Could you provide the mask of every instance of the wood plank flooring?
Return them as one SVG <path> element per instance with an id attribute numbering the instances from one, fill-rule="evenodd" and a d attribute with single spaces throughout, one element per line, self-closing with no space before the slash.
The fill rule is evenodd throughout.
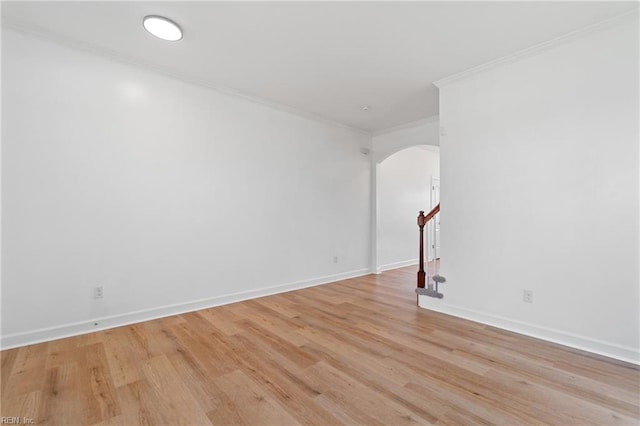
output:
<path id="1" fill-rule="evenodd" d="M 640 373 L 637 367 L 415 307 L 415 266 L 292 292 L 2 352 L 1 416 L 31 418 L 37 425 L 202 425 L 247 424 L 251 425 L 340 424 L 388 425 L 419 424 L 557 424 L 627 425 L 640 423 L 639 393 Z"/>

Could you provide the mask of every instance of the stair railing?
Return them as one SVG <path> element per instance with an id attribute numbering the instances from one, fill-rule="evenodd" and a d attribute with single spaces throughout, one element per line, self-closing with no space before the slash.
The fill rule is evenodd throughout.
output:
<path id="1" fill-rule="evenodd" d="M 438 292 L 438 283 L 446 281 L 443 279 L 445 278 L 438 275 L 436 239 L 435 223 L 433 227 L 433 253 L 434 271 L 433 280 L 435 284 L 435 288 L 428 278 L 427 272 L 425 272 L 424 263 L 425 256 L 424 253 L 424 243 L 425 239 L 424 232 L 424 228 L 440 211 L 440 205 L 439 203 L 425 216 L 424 211 L 420 211 L 417 218 L 417 222 L 419 229 L 420 238 L 419 249 L 419 270 L 417 274 L 417 289 L 415 293 L 427 295 L 432 297 L 443 298 L 442 294 Z"/>

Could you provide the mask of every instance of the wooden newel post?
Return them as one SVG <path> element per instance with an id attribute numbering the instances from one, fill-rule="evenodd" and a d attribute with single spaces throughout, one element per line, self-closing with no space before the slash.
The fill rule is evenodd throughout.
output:
<path id="1" fill-rule="evenodd" d="M 417 288 L 425 288 L 425 281 L 424 258 L 424 227 L 427 221 L 423 211 L 420 211 L 417 218 L 417 222 L 419 229 L 420 238 L 419 247 L 419 270 L 417 274 Z"/>

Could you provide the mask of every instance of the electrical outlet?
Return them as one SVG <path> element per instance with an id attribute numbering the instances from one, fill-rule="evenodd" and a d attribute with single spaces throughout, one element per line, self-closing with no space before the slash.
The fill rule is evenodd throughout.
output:
<path id="1" fill-rule="evenodd" d="M 337 255 L 333 257 L 333 263 L 336 264 L 338 263 L 338 257 Z"/>
<path id="2" fill-rule="evenodd" d="M 94 297 L 95 299 L 99 299 L 104 297 L 103 287 L 101 286 L 96 286 L 98 287 L 94 287 Z"/>
<path id="3" fill-rule="evenodd" d="M 522 298 L 523 302 L 528 303 L 533 303 L 533 291 L 531 290 L 524 289 L 523 292 L 523 296 Z"/>

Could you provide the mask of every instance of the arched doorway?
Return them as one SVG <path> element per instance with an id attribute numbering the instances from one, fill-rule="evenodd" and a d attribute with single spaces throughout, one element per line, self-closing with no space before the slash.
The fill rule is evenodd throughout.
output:
<path id="1" fill-rule="evenodd" d="M 376 164 L 376 196 L 375 233 L 376 237 L 375 260 L 376 272 L 417 264 L 418 262 L 416 215 L 419 210 L 427 211 L 438 202 L 439 192 L 440 158 L 439 147 L 430 145 L 419 145 L 399 150 Z M 430 259 L 434 256 L 430 246 L 427 254 Z M 435 227 L 429 229 L 430 235 L 439 230 Z"/>

